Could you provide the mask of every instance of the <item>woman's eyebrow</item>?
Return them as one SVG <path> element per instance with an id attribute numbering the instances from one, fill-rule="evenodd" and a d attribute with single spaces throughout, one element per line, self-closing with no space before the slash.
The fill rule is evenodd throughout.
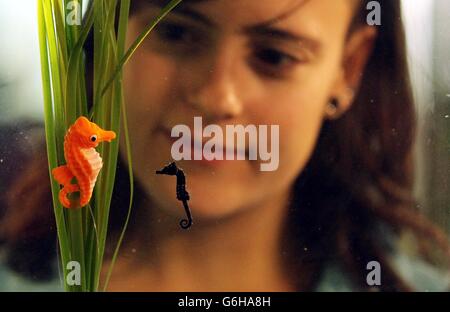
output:
<path id="1" fill-rule="evenodd" d="M 308 47 L 313 51 L 320 51 L 321 45 L 319 41 L 315 39 L 297 34 L 285 29 L 278 28 L 274 26 L 265 24 L 259 24 L 252 26 L 248 26 L 243 29 L 243 32 L 249 35 L 264 37 L 277 40 L 301 44 L 306 47 Z"/>
<path id="2" fill-rule="evenodd" d="M 199 22 L 209 27 L 216 27 L 216 24 L 212 21 L 206 16 L 199 12 L 188 7 L 189 6 L 184 6 L 180 5 L 180 6 L 175 8 L 172 12 L 173 14 L 182 15 L 186 17 L 190 18 L 197 22 Z"/>
<path id="3" fill-rule="evenodd" d="M 273 24 L 287 17 L 291 12 L 286 12 L 286 13 L 268 21 L 252 25 L 244 26 L 241 31 L 245 34 L 254 36 L 265 37 L 278 40 L 287 41 L 295 43 L 300 43 L 305 46 L 310 48 L 315 51 L 320 49 L 321 45 L 317 40 L 296 34 L 290 31 L 275 27 Z M 210 19 L 205 15 L 191 8 L 188 2 L 182 3 L 174 9 L 171 13 L 184 16 L 205 25 L 205 26 L 217 28 L 218 26 Z M 300 4 L 304 4 L 305 1 Z"/>

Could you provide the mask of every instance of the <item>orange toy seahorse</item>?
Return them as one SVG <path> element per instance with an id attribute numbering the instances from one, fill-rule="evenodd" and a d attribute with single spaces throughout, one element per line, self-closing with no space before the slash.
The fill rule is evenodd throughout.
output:
<path id="1" fill-rule="evenodd" d="M 64 139 L 64 154 L 67 164 L 53 169 L 52 174 L 56 181 L 63 186 L 59 193 L 59 199 L 62 205 L 67 208 L 72 208 L 83 207 L 90 201 L 95 183 L 98 175 L 103 165 L 102 159 L 99 154 L 95 149 L 99 143 L 106 141 L 111 142 L 116 136 L 115 132 L 104 130 L 94 123 L 90 122 L 87 118 L 82 116 L 78 118 L 74 124 L 68 130 Z M 80 191 L 80 198 L 79 205 L 73 205 L 67 197 L 67 194 Z M 76 184 L 71 184 L 74 177 L 76 178 Z"/>

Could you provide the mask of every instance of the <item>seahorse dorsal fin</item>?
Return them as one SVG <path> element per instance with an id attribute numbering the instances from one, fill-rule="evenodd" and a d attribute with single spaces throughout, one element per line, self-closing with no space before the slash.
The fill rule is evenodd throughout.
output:
<path id="1" fill-rule="evenodd" d="M 78 126 L 76 127 L 85 128 L 89 128 L 91 124 L 89 120 L 86 117 L 82 116 L 78 118 L 75 123 Z"/>

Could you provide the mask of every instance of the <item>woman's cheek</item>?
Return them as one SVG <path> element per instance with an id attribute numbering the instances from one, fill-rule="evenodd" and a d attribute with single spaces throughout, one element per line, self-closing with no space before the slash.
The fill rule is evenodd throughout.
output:
<path id="1" fill-rule="evenodd" d="M 124 77 L 125 95 L 126 101 L 130 111 L 141 116 L 151 115 L 153 117 L 159 116 L 159 112 L 162 108 L 164 103 L 168 101 L 167 96 L 170 96 L 170 92 L 172 72 L 170 68 L 169 62 L 160 57 L 152 53 L 140 52 L 135 57 L 127 66 Z"/>
<path id="2" fill-rule="evenodd" d="M 174 86 L 175 74 L 174 65 L 169 58 L 163 57 L 155 53 L 144 50 L 137 53 L 126 67 L 124 77 L 124 83 L 126 103 L 131 136 L 135 139 L 133 143 L 139 145 L 148 144 L 152 138 L 154 130 L 170 115 L 170 111 L 174 109 L 174 95 L 176 91 Z"/>
<path id="3" fill-rule="evenodd" d="M 149 161 L 149 155 L 153 155 L 151 159 L 157 162 L 161 162 L 160 156 L 155 154 L 163 152 L 156 145 L 161 142 L 156 141 L 155 130 L 164 120 L 165 111 L 170 110 L 173 102 L 173 85 L 172 81 L 173 77 L 170 64 L 165 60 L 147 51 L 141 51 L 136 54 L 125 67 L 124 74 L 124 92 L 129 134 L 132 141 L 131 143 L 133 160 L 137 178 L 145 184 L 148 182 L 148 177 L 154 170 L 152 161 Z M 122 130 L 120 142 L 121 146 L 125 146 L 124 132 Z M 125 158 L 125 149 L 121 149 L 123 158 Z"/>
<path id="4" fill-rule="evenodd" d="M 287 174 L 294 171 L 296 176 L 301 171 L 308 161 L 311 156 L 323 122 L 323 115 L 322 110 L 323 104 L 318 100 L 314 100 L 314 97 L 303 97 L 292 101 L 290 105 L 283 105 L 284 109 L 283 112 L 279 112 L 280 115 L 275 117 L 278 121 L 280 130 L 279 147 L 280 162 L 279 169 Z"/>

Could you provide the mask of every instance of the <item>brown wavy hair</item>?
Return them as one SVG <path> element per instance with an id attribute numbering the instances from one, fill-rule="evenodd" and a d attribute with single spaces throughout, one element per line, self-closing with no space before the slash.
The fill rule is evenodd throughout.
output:
<path id="1" fill-rule="evenodd" d="M 450 246 L 446 235 L 419 213 L 413 193 L 414 172 L 413 167 L 413 151 L 416 129 L 416 118 L 406 59 L 405 37 L 401 19 L 400 0 L 382 2 L 382 25 L 378 27 L 378 33 L 373 52 L 366 67 L 361 85 L 351 109 L 339 120 L 324 122 L 316 148 L 308 164 L 297 179 L 293 188 L 294 197 L 290 208 L 286 235 L 295 239 L 293 266 L 307 262 L 314 268 L 307 281 L 303 281 L 297 288 L 314 290 L 328 261 L 337 261 L 343 266 L 361 289 L 368 289 L 365 278 L 367 262 L 377 260 L 383 268 L 382 284 L 377 289 L 384 291 L 406 291 L 414 289 L 404 281 L 388 261 L 388 257 L 394 247 L 383 239 L 386 227 L 398 234 L 407 228 L 415 234 L 421 246 L 438 246 L 445 258 L 450 260 Z M 55 254 L 56 235 L 52 211 L 48 166 L 45 155 L 44 140 L 40 149 L 34 156 L 29 156 L 24 169 L 14 176 L 3 199 L 4 209 L 0 209 L 3 216 L 0 232 L 1 241 L 8 252 L 8 262 L 13 269 L 37 279 L 51 278 L 52 272 L 49 259 Z M 119 159 L 111 211 L 110 224 L 110 233 L 117 233 L 123 222 L 128 201 L 128 179 L 127 168 Z M 361 1 L 361 6 L 353 21 L 350 31 L 365 23 L 367 1 Z M 135 185 L 135 207 L 139 207 L 139 201 L 146 197 L 138 181 Z M 87 60 L 92 59 L 92 45 L 88 42 L 86 49 Z M 137 9 L 139 1 L 133 0 L 132 12 Z"/>

